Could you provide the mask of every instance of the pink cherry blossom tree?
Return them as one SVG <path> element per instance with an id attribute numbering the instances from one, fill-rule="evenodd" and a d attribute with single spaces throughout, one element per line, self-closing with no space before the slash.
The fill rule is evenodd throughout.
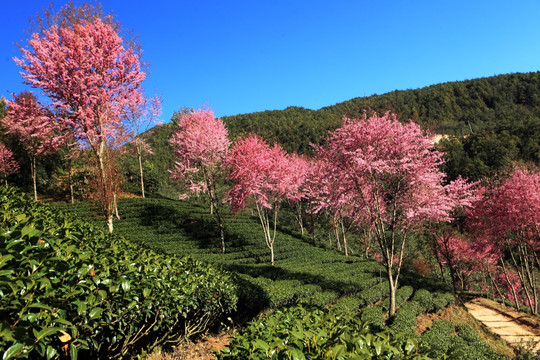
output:
<path id="1" fill-rule="evenodd" d="M 197 194 L 204 193 L 208 195 L 210 211 L 215 216 L 220 229 L 222 252 L 225 253 L 225 223 L 220 210 L 223 198 L 217 187 L 219 179 L 223 177 L 224 172 L 222 166 L 227 155 L 230 144 L 228 137 L 228 132 L 222 120 L 215 118 L 213 111 L 209 110 L 200 110 L 182 114 L 178 122 L 179 130 L 174 133 L 170 140 L 175 150 L 174 154 L 176 158 L 175 167 L 170 173 L 174 179 L 183 181 L 187 191 Z"/>
<path id="2" fill-rule="evenodd" d="M 8 186 L 7 177 L 15 173 L 19 170 L 19 165 L 13 157 L 12 151 L 2 144 L 0 144 L 0 174 L 4 179 L 5 185 Z"/>
<path id="3" fill-rule="evenodd" d="M 143 164 L 143 154 L 153 154 L 149 144 L 140 136 L 142 132 L 146 131 L 153 124 L 155 124 L 161 113 L 161 108 L 162 98 L 156 94 L 151 98 L 145 97 L 141 89 L 134 98 L 134 101 L 129 102 L 124 110 L 124 116 L 130 128 L 131 139 L 130 143 L 133 147 L 136 155 L 138 159 L 140 179 L 141 191 L 142 197 L 145 198 Z"/>
<path id="4" fill-rule="evenodd" d="M 306 174 L 299 170 L 306 168 L 298 162 L 304 161 L 296 156 L 288 155 L 281 146 L 275 144 L 271 147 L 254 134 L 244 138 L 235 143 L 228 158 L 228 162 L 231 168 L 229 177 L 233 184 L 228 193 L 230 202 L 232 206 L 232 210 L 236 212 L 244 208 L 247 200 L 253 198 L 262 227 L 266 244 L 270 251 L 270 262 L 274 266 L 274 244 L 276 237 L 277 218 L 281 203 L 286 200 L 298 201 L 306 195 L 300 190 Z"/>
<path id="5" fill-rule="evenodd" d="M 14 95 L 14 99 L 7 102 L 8 106 L 8 113 L 1 121 L 6 133 L 14 135 L 27 153 L 30 159 L 30 170 L 33 186 L 34 199 L 37 200 L 36 159 L 40 156 L 55 151 L 62 142 L 62 136 L 59 135 L 58 126 L 47 114 L 43 107 L 32 93 L 28 92 L 23 92 L 18 95 Z"/>
<path id="6" fill-rule="evenodd" d="M 105 155 L 111 145 L 111 140 L 117 137 L 118 133 L 126 131 L 123 123 L 122 110 L 137 97 L 139 87 L 146 75 L 141 69 L 139 56 L 123 46 L 122 39 L 112 27 L 102 22 L 99 17 L 91 21 L 84 20 L 79 23 L 74 23 L 72 27 L 60 28 L 56 25 L 44 31 L 42 35 L 36 34 L 28 41 L 29 49 L 22 49 L 23 59 L 15 59 L 24 71 L 23 76 L 26 84 L 42 90 L 52 101 L 52 106 L 62 113 L 62 121 L 71 128 L 75 137 L 91 149 L 96 159 L 102 186 L 113 183 L 115 179 L 107 179 L 107 174 L 111 174 L 106 163 L 111 158 Z M 103 205 L 109 231 L 113 232 L 113 202 Z M 106 193 L 113 190 L 102 188 Z M 110 199 L 110 195 L 103 198 Z"/>
<path id="7" fill-rule="evenodd" d="M 508 257 L 500 256 L 499 261 L 502 266 L 508 267 L 507 261 L 512 265 L 519 277 L 527 303 L 533 313 L 538 313 L 538 273 L 540 269 L 539 253 L 540 247 L 540 171 L 536 168 L 517 167 L 509 177 L 498 186 L 492 189 L 487 189 L 484 196 L 469 213 L 469 227 L 470 231 L 482 238 L 490 239 L 491 245 L 499 249 L 501 254 L 506 253 Z"/>
<path id="8" fill-rule="evenodd" d="M 429 135 L 424 134 L 418 125 L 412 122 L 403 124 L 397 121 L 395 115 L 388 113 L 383 116 L 374 115 L 368 118 L 365 114 L 362 119 L 345 119 L 341 128 L 331 132 L 325 146 L 316 148 L 320 161 L 326 164 L 328 170 L 324 176 L 325 181 L 333 185 L 325 200 L 335 209 L 339 209 L 343 215 L 369 227 L 380 248 L 383 262 L 387 270 L 390 294 L 390 306 L 389 313 L 392 317 L 396 310 L 395 297 L 406 248 L 407 237 L 428 222 L 445 221 L 452 221 L 452 210 L 466 200 L 469 187 L 455 184 L 444 187 L 444 174 L 439 168 L 442 161 L 442 154 L 434 150 Z M 463 195 L 454 194 L 458 190 L 463 191 Z M 347 206 L 342 207 L 335 205 L 342 203 Z"/>
<path id="9" fill-rule="evenodd" d="M 321 158 L 317 157 L 311 161 L 310 171 L 309 171 L 306 182 L 306 193 L 311 205 L 309 212 L 316 213 L 326 212 L 330 216 L 329 223 L 334 232 L 338 250 L 341 251 L 341 243 L 343 243 L 343 252 L 348 257 L 347 232 L 358 225 L 358 219 L 350 216 L 350 205 L 347 199 L 348 194 L 344 193 L 337 195 L 340 190 L 341 185 L 337 177 L 328 177 L 327 174 L 333 171 L 332 164 L 328 163 Z"/>

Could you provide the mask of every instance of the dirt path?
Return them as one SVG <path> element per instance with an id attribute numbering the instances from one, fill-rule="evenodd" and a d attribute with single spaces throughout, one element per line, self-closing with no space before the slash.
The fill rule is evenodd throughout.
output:
<path id="1" fill-rule="evenodd" d="M 540 329 L 537 319 L 526 314 L 517 311 L 508 307 L 504 308 L 499 304 L 493 301 L 486 299 L 475 299 L 465 304 L 470 314 L 512 346 L 517 346 L 521 344 L 525 345 L 531 342 L 535 344 L 534 351 L 540 351 Z"/>

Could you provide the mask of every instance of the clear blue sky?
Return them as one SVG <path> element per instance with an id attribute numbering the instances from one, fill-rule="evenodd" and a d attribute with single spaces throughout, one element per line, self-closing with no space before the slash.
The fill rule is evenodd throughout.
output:
<path id="1" fill-rule="evenodd" d="M 138 34 L 144 50 L 144 60 L 151 63 L 151 72 L 144 84 L 149 93 L 155 90 L 164 97 L 162 121 L 167 122 L 174 111 L 184 106 L 195 108 L 208 105 L 220 116 L 300 106 L 316 109 L 356 97 L 380 94 L 398 89 L 414 89 L 438 83 L 517 72 L 540 71 L 540 0 L 497 1 L 381 0 L 366 1 L 316 0 L 303 1 L 287 0 L 212 1 L 202 0 L 101 0 L 106 12 L 112 11 L 123 25 Z M 12 93 L 27 89 L 12 58 L 21 55 L 13 42 L 24 40 L 29 18 L 48 5 L 49 0 L 3 1 L 0 13 L 0 94 L 10 98 Z M 58 8 L 66 1 L 54 1 Z"/>

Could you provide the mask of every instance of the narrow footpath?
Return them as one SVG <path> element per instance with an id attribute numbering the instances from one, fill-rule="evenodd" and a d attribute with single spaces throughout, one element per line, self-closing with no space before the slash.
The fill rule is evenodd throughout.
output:
<path id="1" fill-rule="evenodd" d="M 515 310 L 508 307 L 504 308 L 499 304 L 491 300 L 478 298 L 468 302 L 465 305 L 471 315 L 481 322 L 492 332 L 496 334 L 512 346 L 515 347 L 522 345 L 528 348 L 530 344 L 534 344 L 534 351 L 540 351 L 540 328 L 534 318 L 524 313 Z M 532 322 L 527 320 L 532 318 Z"/>

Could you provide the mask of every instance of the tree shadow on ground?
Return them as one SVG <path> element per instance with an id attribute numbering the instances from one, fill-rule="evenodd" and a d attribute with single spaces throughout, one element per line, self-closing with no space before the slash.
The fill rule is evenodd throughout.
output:
<path id="1" fill-rule="evenodd" d="M 194 241 L 199 249 L 204 249 L 213 252 L 221 252 L 221 245 L 219 225 L 212 215 L 199 212 L 191 212 L 187 209 L 182 209 L 174 206 L 162 204 L 145 204 L 139 219 L 141 225 L 151 228 L 154 232 L 165 235 L 174 234 L 180 232 Z M 249 244 L 242 237 L 228 231 L 226 226 L 225 231 L 226 247 L 236 247 Z"/>

